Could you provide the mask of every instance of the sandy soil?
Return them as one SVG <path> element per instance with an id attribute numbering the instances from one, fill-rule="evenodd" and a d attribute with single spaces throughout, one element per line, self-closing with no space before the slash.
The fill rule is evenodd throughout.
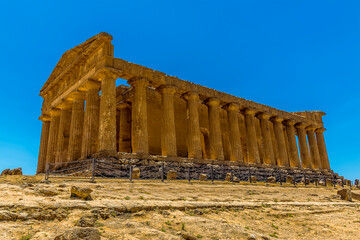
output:
<path id="1" fill-rule="evenodd" d="M 298 239 L 360 239 L 360 202 L 350 202 L 341 200 L 333 187 L 297 186 L 271 184 L 267 186 L 262 183 L 250 183 L 204 182 L 194 181 L 191 185 L 184 181 L 174 181 L 162 183 L 158 181 L 143 181 L 99 180 L 95 183 L 77 180 L 53 180 L 48 184 L 39 182 L 44 178 L 40 176 L 0 176 L 0 239 L 52 239 L 76 225 L 81 217 L 90 213 L 99 215 L 94 226 L 101 234 L 101 239 Z M 90 201 L 71 199 L 69 191 L 72 186 L 87 187 L 93 190 L 91 194 L 94 200 Z M 351 191 L 360 193 L 360 189 Z"/>

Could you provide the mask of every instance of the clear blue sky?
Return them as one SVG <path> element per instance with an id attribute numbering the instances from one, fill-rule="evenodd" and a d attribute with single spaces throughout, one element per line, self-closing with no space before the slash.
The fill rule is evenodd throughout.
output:
<path id="1" fill-rule="evenodd" d="M 360 178 L 360 141 L 359 132 L 360 110 L 359 86 L 360 72 L 360 1 L 288 1 L 248 0 L 226 1 L 170 1 L 133 1 L 0 1 L 0 11 L 1 51 L 0 56 L 1 106 L 0 129 L 0 169 L 17 167 L 21 166 L 26 174 L 35 174 L 41 127 L 39 118 L 42 100 L 38 92 L 64 52 L 100 32 L 107 32 L 114 36 L 115 56 L 139 64 L 212 88 L 287 111 L 320 110 L 328 113 L 324 118 L 326 130 L 325 135 L 332 170 L 350 179 Z"/>

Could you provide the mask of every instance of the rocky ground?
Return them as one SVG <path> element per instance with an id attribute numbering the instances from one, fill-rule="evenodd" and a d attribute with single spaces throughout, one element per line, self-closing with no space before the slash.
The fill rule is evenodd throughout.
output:
<path id="1" fill-rule="evenodd" d="M 184 181 L 168 181 L 163 184 L 159 181 L 139 180 L 132 183 L 124 180 L 99 180 L 95 183 L 86 182 L 86 180 L 53 180 L 49 183 L 41 182 L 43 176 L 0 176 L 0 239 L 106 239 L 359 239 L 360 229 L 360 202 L 355 200 L 352 202 L 341 200 L 336 192 L 340 189 L 310 186 L 296 186 L 258 183 L 251 184 L 244 182 L 238 183 L 216 182 L 212 184 L 208 181 L 200 182 L 195 180 L 192 185 Z M 70 199 L 70 190 L 72 186 L 85 187 L 94 190 L 91 194 L 93 200 Z M 353 190 L 354 193 L 360 193 L 360 190 Z"/>

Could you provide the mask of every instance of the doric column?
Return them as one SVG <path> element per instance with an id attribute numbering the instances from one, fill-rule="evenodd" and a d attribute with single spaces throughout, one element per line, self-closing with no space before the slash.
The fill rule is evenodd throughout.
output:
<path id="1" fill-rule="evenodd" d="M 229 128 L 230 138 L 231 151 L 230 154 L 230 161 L 238 161 L 242 162 L 244 161 L 243 156 L 241 143 L 241 139 L 239 127 L 239 121 L 238 117 L 240 106 L 236 103 L 231 103 L 227 105 L 224 108 L 227 112 Z"/>
<path id="2" fill-rule="evenodd" d="M 162 156 L 177 156 L 176 134 L 175 123 L 174 102 L 173 98 L 176 91 L 175 87 L 171 85 L 161 85 L 158 89 L 162 97 L 162 114 L 161 141 L 161 148 Z"/>
<path id="3" fill-rule="evenodd" d="M 38 159 L 37 172 L 35 173 L 43 173 L 45 172 L 46 156 L 48 145 L 49 134 L 50 124 L 50 117 L 46 115 L 43 115 L 40 119 L 42 122 L 42 127 L 41 138 L 40 142 Z"/>
<path id="4" fill-rule="evenodd" d="M 248 157 L 249 163 L 260 163 L 260 159 L 257 141 L 256 131 L 254 121 L 254 115 L 257 111 L 253 109 L 245 109 L 243 112 L 245 117 L 245 121 L 247 134 L 248 138 Z"/>
<path id="5" fill-rule="evenodd" d="M 58 135 L 59 122 L 60 110 L 56 108 L 54 109 L 53 109 L 47 114 L 49 114 L 51 118 L 50 123 L 49 134 L 47 150 L 46 155 L 46 164 L 49 163 L 53 163 L 55 162 L 56 154 L 57 151 L 56 151 Z M 53 168 L 53 166 L 50 167 Z"/>
<path id="6" fill-rule="evenodd" d="M 116 81 L 117 75 L 109 71 L 104 71 L 99 75 L 99 79 L 101 82 L 101 88 L 100 105 L 99 116 L 98 147 L 99 152 L 104 152 L 117 153 L 116 142 Z"/>
<path id="7" fill-rule="evenodd" d="M 132 86 L 134 93 L 133 97 L 132 110 L 132 126 L 131 130 L 132 134 L 132 149 L 133 153 L 149 153 L 148 138 L 147 114 L 147 104 L 146 91 L 149 81 L 144 78 L 132 78 L 127 82 Z"/>
<path id="8" fill-rule="evenodd" d="M 191 158 L 201 159 L 202 157 L 201 140 L 201 135 L 199 121 L 199 95 L 193 92 L 189 92 L 185 94 L 184 93 L 183 97 L 187 102 L 187 121 L 188 125 L 187 132 L 187 139 L 188 157 Z"/>
<path id="9" fill-rule="evenodd" d="M 74 161 L 78 160 L 81 156 L 82 138 L 83 131 L 84 115 L 84 104 L 85 94 L 82 92 L 74 92 L 70 94 L 68 99 L 72 101 L 72 109 L 70 129 L 70 135 L 68 151 L 68 161 Z"/>
<path id="10" fill-rule="evenodd" d="M 303 168 L 311 168 L 311 159 L 308 146 L 306 137 L 306 133 L 305 128 L 307 125 L 303 123 L 300 123 L 296 125 L 298 136 L 299 148 L 300 150 L 301 164 Z"/>
<path id="11" fill-rule="evenodd" d="M 209 98 L 206 102 L 206 103 L 208 107 L 209 127 L 209 131 L 210 137 L 209 141 L 210 143 L 210 159 L 219 160 L 224 160 L 224 154 L 223 149 L 222 138 L 220 122 L 220 100 L 216 98 Z"/>
<path id="12" fill-rule="evenodd" d="M 300 162 L 298 150 L 295 133 L 294 124 L 297 123 L 293 120 L 289 120 L 285 121 L 287 137 L 288 137 L 289 147 L 289 151 L 290 157 L 289 155 L 290 161 L 290 166 L 293 167 L 301 167 Z"/>
<path id="13" fill-rule="evenodd" d="M 323 132 L 327 129 L 323 128 L 319 128 L 314 132 L 316 132 L 316 136 L 317 142 L 318 147 L 321 161 L 321 165 L 323 169 L 331 170 L 330 169 L 330 167 L 329 160 L 326 147 Z"/>
<path id="14" fill-rule="evenodd" d="M 276 116 L 271 119 L 273 123 L 275 136 L 277 145 L 277 150 L 279 158 L 278 166 L 289 166 L 287 151 L 286 144 L 283 132 L 283 123 L 282 125 L 283 118 L 281 118 Z"/>
<path id="15" fill-rule="evenodd" d="M 99 93 L 100 83 L 96 81 L 90 80 L 85 84 L 86 94 L 86 102 L 84 118 L 84 126 L 82 139 L 81 158 L 83 159 L 90 158 L 92 154 L 96 152 L 98 139 L 99 121 L 99 106 L 100 102 L 99 97 Z"/>
<path id="16" fill-rule="evenodd" d="M 314 131 L 316 127 L 310 126 L 306 128 L 307 132 L 308 139 L 310 150 L 311 158 L 311 162 L 312 168 L 317 169 L 321 169 L 321 161 L 319 151 L 316 140 Z"/>
<path id="17" fill-rule="evenodd" d="M 58 134 L 57 144 L 56 163 L 66 162 L 67 161 L 67 157 L 69 141 L 70 130 L 71 114 L 71 108 L 72 106 L 71 101 L 65 100 L 63 100 L 57 107 L 61 110 L 60 116 Z M 54 167 L 60 167 L 64 165 L 62 165 L 58 164 Z"/>
<path id="18" fill-rule="evenodd" d="M 119 152 L 126 152 L 130 153 L 131 151 L 131 104 L 127 102 L 125 102 L 118 105 L 118 109 L 120 110 L 119 133 Z"/>
<path id="19" fill-rule="evenodd" d="M 263 139 L 263 144 L 264 152 L 263 163 L 265 164 L 269 164 L 276 165 L 275 160 L 274 152 L 272 144 L 271 134 L 269 126 L 269 121 L 270 115 L 265 113 L 260 113 L 262 114 L 258 114 L 257 116 L 260 120 L 261 131 Z"/>

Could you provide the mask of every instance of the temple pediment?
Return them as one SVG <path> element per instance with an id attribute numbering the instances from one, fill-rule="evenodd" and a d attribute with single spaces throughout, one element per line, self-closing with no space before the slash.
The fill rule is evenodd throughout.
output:
<path id="1" fill-rule="evenodd" d="M 61 57 L 48 79 L 45 83 L 40 92 L 41 96 L 45 95 L 48 89 L 50 89 L 52 85 L 56 84 L 59 81 L 57 80 L 73 70 L 72 75 L 75 71 L 77 74 L 81 74 L 80 71 L 83 71 L 83 68 L 79 69 L 74 69 L 74 67 L 84 66 L 88 57 L 98 48 L 106 43 L 111 43 L 112 37 L 109 33 L 102 32 L 92 37 L 86 41 L 65 52 Z"/>

